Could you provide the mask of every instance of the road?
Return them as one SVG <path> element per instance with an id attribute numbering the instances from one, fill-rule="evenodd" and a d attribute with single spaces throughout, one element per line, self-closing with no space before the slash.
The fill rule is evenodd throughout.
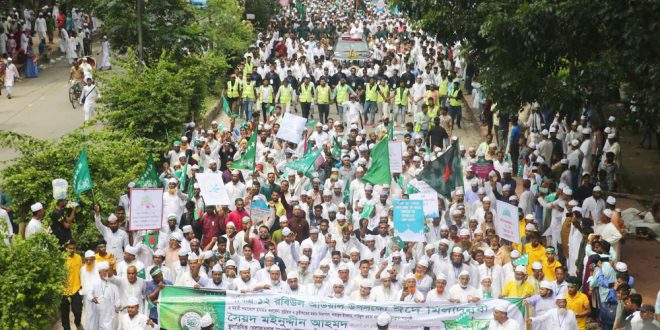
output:
<path id="1" fill-rule="evenodd" d="M 65 58 L 60 58 L 40 69 L 38 78 L 23 79 L 14 85 L 14 95 L 12 99 L 6 99 L 6 91 L 3 90 L 0 100 L 0 130 L 9 131 L 26 134 L 42 139 L 55 139 L 79 127 L 83 122 L 83 115 L 81 107 L 73 109 L 68 99 L 68 84 L 69 64 Z M 18 155 L 12 150 L 5 148 L 0 148 L 0 168 L 6 167 L 5 161 L 10 160 Z"/>

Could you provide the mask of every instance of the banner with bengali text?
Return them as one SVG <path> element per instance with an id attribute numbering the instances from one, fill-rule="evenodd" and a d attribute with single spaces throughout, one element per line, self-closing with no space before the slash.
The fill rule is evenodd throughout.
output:
<path id="1" fill-rule="evenodd" d="M 300 296 L 266 293 L 240 293 L 232 291 L 201 290 L 177 287 L 167 287 L 161 291 L 159 300 L 160 326 L 171 330 L 182 329 L 198 329 L 199 319 L 208 312 L 214 321 L 214 329 L 375 329 L 378 316 L 382 313 L 388 313 L 392 319 L 388 329 L 422 329 L 426 327 L 433 329 L 486 329 L 493 318 L 493 307 L 506 302 L 498 299 L 488 299 L 477 303 L 459 304 L 444 302 L 411 303 L 397 302 L 361 302 L 318 297 Z M 508 316 L 523 325 L 524 315 L 524 306 L 521 298 L 508 298 Z"/>

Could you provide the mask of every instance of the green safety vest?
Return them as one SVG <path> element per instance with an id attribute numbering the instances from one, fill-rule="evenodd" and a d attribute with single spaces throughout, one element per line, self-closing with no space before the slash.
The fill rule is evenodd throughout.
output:
<path id="1" fill-rule="evenodd" d="M 313 90 L 313 86 L 314 85 L 310 84 L 307 86 L 303 83 L 300 88 L 301 92 L 300 96 L 299 98 L 300 102 L 307 103 L 311 103 L 313 98 L 312 92 Z"/>
<path id="2" fill-rule="evenodd" d="M 231 98 L 235 98 L 239 97 L 239 91 L 238 91 L 240 83 L 237 79 L 234 83 L 232 87 L 232 82 L 230 81 L 227 82 L 227 97 Z"/>
<path id="3" fill-rule="evenodd" d="M 279 102 L 283 104 L 290 104 L 292 97 L 293 90 L 291 86 L 290 85 L 285 87 L 284 86 L 280 87 L 280 92 L 279 90 L 280 95 Z"/>
<path id="4" fill-rule="evenodd" d="M 446 96 L 448 92 L 448 88 L 449 80 L 447 79 L 442 79 L 440 82 L 438 90 L 441 97 L 442 96 Z"/>
<path id="5" fill-rule="evenodd" d="M 336 103 L 341 104 L 348 101 L 349 99 L 349 95 L 348 88 L 350 88 L 346 85 L 340 86 L 342 85 L 338 85 L 336 88 L 337 93 L 336 96 Z"/>
<path id="6" fill-rule="evenodd" d="M 450 106 L 457 107 L 461 106 L 461 100 L 458 100 L 454 98 L 458 96 L 458 94 L 459 90 L 457 89 L 452 92 L 450 102 Z"/>
<path id="7" fill-rule="evenodd" d="M 263 103 L 272 103 L 273 101 L 273 90 L 272 86 L 268 85 L 270 86 L 265 87 L 270 90 L 270 92 L 267 99 L 264 98 L 264 93 L 262 92 L 260 96 L 262 104 Z M 264 90 L 264 86 L 260 86 L 260 90 L 262 91 Z"/>
<path id="8" fill-rule="evenodd" d="M 395 104 L 398 105 L 402 105 L 407 106 L 408 97 L 409 91 L 407 88 L 403 88 L 403 89 L 400 87 L 396 89 L 395 96 Z"/>
<path id="9" fill-rule="evenodd" d="M 385 98 L 389 98 L 389 87 L 385 85 L 383 88 L 383 85 L 379 85 L 380 92 L 378 92 L 377 101 L 378 102 L 388 102 L 389 100 Z"/>
<path id="10" fill-rule="evenodd" d="M 321 86 L 317 86 L 317 103 L 320 104 L 329 104 L 330 94 L 330 88 L 327 84 L 325 87 Z"/>
<path id="11" fill-rule="evenodd" d="M 370 85 L 366 85 L 366 98 L 365 96 L 366 101 L 373 102 L 377 102 L 378 97 L 377 92 L 377 85 L 374 85 L 371 87 L 368 86 Z"/>
<path id="12" fill-rule="evenodd" d="M 247 81 L 244 85 L 244 88 L 242 92 L 242 97 L 248 100 L 254 100 L 255 98 L 255 93 L 254 89 L 255 83 L 254 81 L 250 81 L 248 84 Z"/>

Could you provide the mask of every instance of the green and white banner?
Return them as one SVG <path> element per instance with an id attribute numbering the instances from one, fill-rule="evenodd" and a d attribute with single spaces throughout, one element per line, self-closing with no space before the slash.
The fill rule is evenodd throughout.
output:
<path id="1" fill-rule="evenodd" d="M 484 300 L 478 303 L 460 304 L 445 302 L 411 303 L 396 302 L 380 303 L 367 303 L 318 297 L 260 293 L 243 294 L 236 292 L 226 292 L 175 287 L 167 287 L 161 291 L 159 307 L 161 327 L 172 330 L 179 329 L 199 329 L 199 319 L 208 312 L 214 320 L 214 329 L 375 329 L 378 315 L 386 313 L 393 317 L 388 329 L 422 329 L 426 327 L 433 329 L 486 329 L 493 318 L 493 307 L 504 302 L 497 299 Z M 524 307 L 522 299 L 511 298 L 507 315 L 524 325 Z"/>

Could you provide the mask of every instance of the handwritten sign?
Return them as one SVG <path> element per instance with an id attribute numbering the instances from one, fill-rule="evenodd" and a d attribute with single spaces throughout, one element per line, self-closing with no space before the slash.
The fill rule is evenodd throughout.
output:
<path id="1" fill-rule="evenodd" d="M 163 188 L 134 188 L 130 190 L 130 214 L 129 231 L 154 230 L 161 228 L 163 201 Z"/>

